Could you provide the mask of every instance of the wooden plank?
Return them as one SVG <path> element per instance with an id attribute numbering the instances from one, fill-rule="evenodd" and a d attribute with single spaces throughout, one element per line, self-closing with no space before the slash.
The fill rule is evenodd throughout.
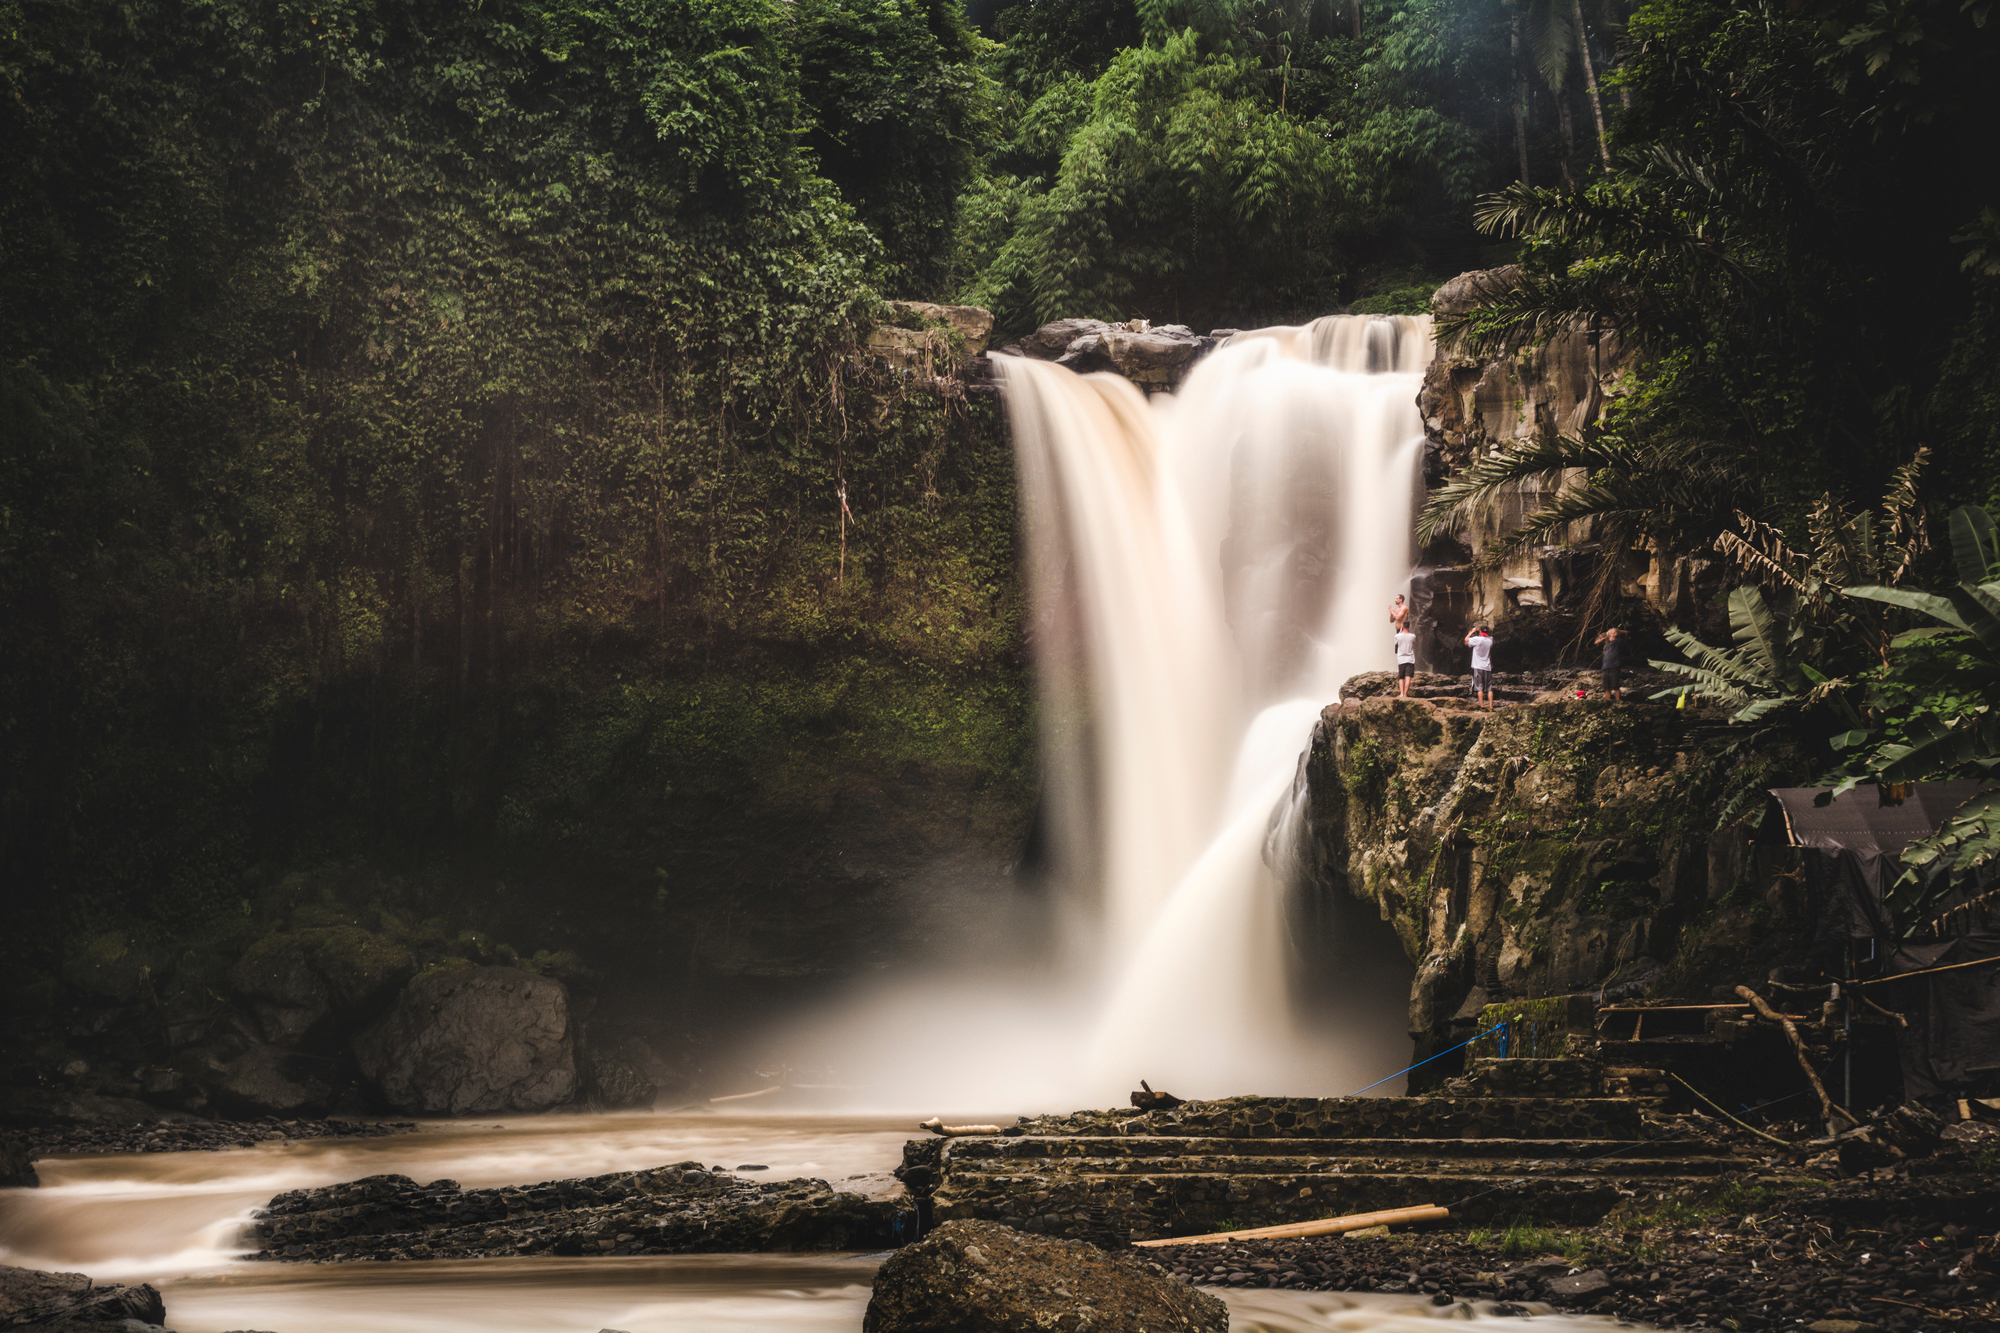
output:
<path id="1" fill-rule="evenodd" d="M 1134 1247 L 1157 1247 L 1174 1245 L 1218 1243 L 1242 1239 L 1281 1238 L 1298 1238 L 1335 1234 L 1377 1226 L 1446 1219 L 1450 1216 L 1447 1208 L 1431 1205 L 1419 1205 L 1411 1207 L 1309 1222 L 1286 1224 L 1221 1233 L 1138 1241 L 1133 1242 Z"/>

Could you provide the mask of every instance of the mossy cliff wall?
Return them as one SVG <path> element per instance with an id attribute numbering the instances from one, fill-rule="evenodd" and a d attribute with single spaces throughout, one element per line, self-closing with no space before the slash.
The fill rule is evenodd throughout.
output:
<path id="1" fill-rule="evenodd" d="M 1802 756 L 1786 743 L 1755 750 L 1715 715 L 1648 704 L 1577 700 L 1552 691 L 1526 704 L 1485 713 L 1389 697 L 1328 706 L 1306 759 L 1308 895 L 1352 895 L 1371 904 L 1394 929 L 1415 969 L 1408 1023 L 1421 1051 L 1464 1039 L 1487 1003 L 1590 991 L 1648 979 L 1650 994 L 1699 994 L 1803 948 L 1803 908 L 1793 880 L 1781 878 L 1789 852 L 1752 846 L 1750 824 L 1761 788 L 1804 778 Z"/>

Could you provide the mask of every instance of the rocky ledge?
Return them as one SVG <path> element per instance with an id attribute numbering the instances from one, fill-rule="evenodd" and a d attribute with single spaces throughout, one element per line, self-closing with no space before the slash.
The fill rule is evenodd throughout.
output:
<path id="1" fill-rule="evenodd" d="M 388 1175 L 278 1195 L 250 1228 L 257 1259 L 303 1261 L 440 1259 L 532 1255 L 582 1256 L 767 1251 L 876 1249 L 894 1243 L 897 1215 L 913 1207 L 899 1184 L 885 1177 L 861 1177 L 838 1190 L 819 1179 L 749 1182 L 691 1161 L 644 1171 L 505 1188 L 465 1190 L 449 1179 L 421 1185 L 406 1176 Z"/>
<path id="2" fill-rule="evenodd" d="M 27 1126 L 19 1135 L 32 1157 L 43 1157 L 101 1153 L 150 1153 L 255 1147 L 258 1142 L 343 1138 L 370 1138 L 417 1131 L 415 1122 L 368 1122 L 333 1119 L 284 1120 L 268 1117 L 252 1120 L 213 1121 L 188 1118 L 106 1125 L 44 1124 Z"/>
<path id="3" fill-rule="evenodd" d="M 1486 1232 L 1156 1247 L 1145 1252 L 1180 1280 L 1198 1285 L 1427 1294 L 1437 1306 L 1495 1302 L 1516 1307 L 1492 1313 L 1528 1313 L 1527 1301 L 1602 1314 L 1660 1327 L 1818 1328 L 1830 1333 L 2000 1326 L 2000 1237 L 1989 1234 L 2000 1221 L 2000 1178 L 1975 1170 L 1947 1176 L 1838 1182 L 1760 1201 L 1754 1189 L 1714 1196 L 1738 1211 L 1703 1217 L 1700 1203 L 1565 1232 L 1523 1226 Z"/>
<path id="4" fill-rule="evenodd" d="M 0 1329 L 32 1331 L 36 1333 L 111 1333 L 144 1333 L 158 1328 L 166 1319 L 161 1294 L 150 1285 L 129 1286 L 115 1283 L 97 1283 L 80 1273 L 55 1273 L 0 1265 Z"/>

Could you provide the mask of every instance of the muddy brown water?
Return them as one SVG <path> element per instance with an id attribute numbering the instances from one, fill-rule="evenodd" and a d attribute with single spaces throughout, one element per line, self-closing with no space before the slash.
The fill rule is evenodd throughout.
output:
<path id="1" fill-rule="evenodd" d="M 418 1133 L 377 1139 L 276 1142 L 231 1151 L 44 1158 L 38 1164 L 40 1190 L 0 1190 L 0 1263 L 89 1274 L 101 1280 L 149 1281 L 161 1289 L 176 1333 L 256 1329 L 287 1333 L 597 1333 L 858 1333 L 881 1254 L 745 1254 L 579 1259 L 545 1257 L 464 1261 L 298 1265 L 245 1262 L 242 1230 L 253 1211 L 281 1191 L 387 1173 L 485 1187 L 600 1174 L 697 1159 L 710 1166 L 764 1165 L 757 1178 L 820 1177 L 834 1182 L 887 1171 L 898 1163 L 916 1116 L 630 1114 L 426 1123 Z M 1436 1308 L 1406 1297 L 1255 1290 L 1218 1292 L 1231 1304 L 1233 1333 L 1438 1333 L 1438 1319 L 1526 1333 L 1519 1320 L 1488 1316 L 1465 1306 Z M 1532 1323 L 1544 1333 L 1597 1333 L 1614 1325 L 1600 1318 L 1544 1315 Z"/>

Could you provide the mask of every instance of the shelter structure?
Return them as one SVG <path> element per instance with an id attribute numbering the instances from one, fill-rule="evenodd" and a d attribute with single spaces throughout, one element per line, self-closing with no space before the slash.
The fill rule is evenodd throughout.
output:
<path id="1" fill-rule="evenodd" d="M 1819 934 L 1822 944 L 1838 944 L 1847 959 L 1847 984 L 1866 987 L 1870 998 L 1908 1020 L 1897 1032 L 1905 1099 L 1931 1100 L 1984 1093 L 2000 1078 L 2000 931 L 1987 908 L 1985 885 L 1940 904 L 1922 920 L 1899 920 L 1889 892 L 1905 870 L 1899 858 L 1909 844 L 1936 831 L 1955 808 L 1994 785 L 1981 780 L 1861 787 L 1833 798 L 1830 788 L 1773 789 L 1788 843 L 1804 851 L 1807 883 L 1820 910 Z"/>

